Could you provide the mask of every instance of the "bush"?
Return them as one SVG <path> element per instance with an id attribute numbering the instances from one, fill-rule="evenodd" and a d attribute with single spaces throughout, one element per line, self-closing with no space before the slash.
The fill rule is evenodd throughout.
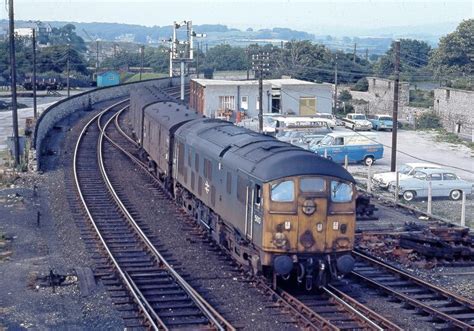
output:
<path id="1" fill-rule="evenodd" d="M 417 127 L 421 129 L 436 129 L 441 127 L 441 121 L 440 117 L 433 112 L 423 112 L 418 118 L 417 123 Z"/>
<path id="2" fill-rule="evenodd" d="M 352 90 L 357 91 L 368 91 L 368 85 L 369 87 L 368 81 L 365 77 L 360 79 L 356 82 L 356 83 L 352 88 Z"/>
<path id="3" fill-rule="evenodd" d="M 339 101 L 343 101 L 344 102 L 348 101 L 352 99 L 352 96 L 350 92 L 346 90 L 344 90 L 340 92 L 338 97 Z"/>

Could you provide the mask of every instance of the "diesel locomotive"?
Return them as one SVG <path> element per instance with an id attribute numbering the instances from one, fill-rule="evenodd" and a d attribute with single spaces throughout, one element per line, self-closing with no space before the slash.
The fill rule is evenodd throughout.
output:
<path id="1" fill-rule="evenodd" d="M 263 273 L 273 278 L 274 285 L 279 278 L 287 279 L 291 277 L 304 285 L 309 290 L 315 286 L 323 286 L 332 279 L 338 279 L 353 269 L 354 261 L 351 253 L 354 243 L 356 194 L 353 177 L 341 166 L 316 154 L 277 140 L 273 137 L 257 133 L 221 120 L 206 118 L 183 105 L 172 101 L 148 102 L 135 102 L 133 93 L 131 99 L 131 119 L 136 138 L 148 159 L 149 169 L 159 178 L 181 206 L 209 231 L 215 241 L 229 252 L 240 263 L 255 273 Z"/>

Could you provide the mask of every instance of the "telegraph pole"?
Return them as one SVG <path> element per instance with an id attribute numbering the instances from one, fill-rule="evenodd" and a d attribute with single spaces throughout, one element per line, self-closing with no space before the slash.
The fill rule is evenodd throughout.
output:
<path id="1" fill-rule="evenodd" d="M 356 61 L 356 55 L 357 45 L 358 44 L 354 43 L 353 59 L 353 61 L 354 65 Z"/>
<path id="2" fill-rule="evenodd" d="M 333 115 L 336 115 L 337 111 L 337 107 L 338 97 L 337 95 L 338 91 L 337 87 L 338 81 L 338 56 L 336 52 L 335 57 L 335 74 L 334 79 L 335 83 L 334 96 L 334 110 Z"/>
<path id="3" fill-rule="evenodd" d="M 197 44 L 197 48 L 196 61 L 196 70 L 197 78 L 199 78 L 199 53 L 200 49 L 199 45 L 200 43 L 198 40 Z"/>
<path id="4" fill-rule="evenodd" d="M 34 117 L 36 120 L 38 116 L 37 111 L 37 97 L 36 76 L 36 31 L 34 27 L 32 30 L 32 40 L 33 60 L 33 72 L 32 76 L 33 86 L 33 109 Z"/>
<path id="5" fill-rule="evenodd" d="M 250 64 L 249 66 L 250 58 L 250 52 L 249 47 L 246 48 L 247 62 L 247 69 L 246 76 L 247 78 L 245 79 L 249 80 L 250 72 Z"/>
<path id="6" fill-rule="evenodd" d="M 141 46 L 140 47 L 141 62 L 140 65 L 139 79 L 141 82 L 142 78 L 142 75 L 144 63 L 144 47 L 143 45 Z"/>
<path id="7" fill-rule="evenodd" d="M 67 44 L 67 96 L 69 99 L 70 95 L 70 44 Z"/>
<path id="8" fill-rule="evenodd" d="M 259 112 L 258 116 L 259 124 L 259 132 L 263 134 L 263 77 L 265 73 L 269 71 L 269 53 L 265 52 L 259 52 L 261 53 L 252 55 L 252 63 L 253 69 L 258 77 L 259 85 Z"/>
<path id="9" fill-rule="evenodd" d="M 399 76 L 400 54 L 400 41 L 395 41 L 395 78 L 394 87 L 393 110 L 393 116 L 392 114 L 393 121 L 392 138 L 391 161 L 391 171 L 394 172 L 396 171 L 396 164 L 397 142 L 398 116 L 398 110 L 399 88 Z"/>
<path id="10" fill-rule="evenodd" d="M 96 81 L 97 81 L 99 66 L 99 40 L 96 40 Z"/>
<path id="11" fill-rule="evenodd" d="M 17 99 L 16 80 L 16 59 L 15 50 L 14 27 L 14 11 L 13 0 L 9 0 L 9 37 L 10 55 L 11 77 L 11 94 L 12 100 L 11 104 L 12 112 L 13 124 L 14 146 L 14 166 L 17 167 L 20 163 L 20 155 L 18 125 Z"/>

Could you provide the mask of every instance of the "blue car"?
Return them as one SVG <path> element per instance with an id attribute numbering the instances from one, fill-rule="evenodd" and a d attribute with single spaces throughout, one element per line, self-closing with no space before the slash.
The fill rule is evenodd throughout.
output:
<path id="1" fill-rule="evenodd" d="M 372 128 L 377 131 L 382 130 L 387 130 L 392 131 L 393 127 L 393 122 L 392 117 L 391 117 L 387 115 L 382 115 L 379 114 L 375 115 L 368 115 L 367 118 L 371 123 L 372 124 Z"/>
<path id="2" fill-rule="evenodd" d="M 377 159 L 381 159 L 383 156 L 383 145 L 376 141 L 376 135 L 372 133 L 342 132 L 334 132 L 329 134 L 328 134 L 318 143 L 310 144 L 309 149 L 321 156 L 326 157 L 338 163 L 344 163 L 346 155 L 349 163 L 357 163 L 361 162 L 368 166 L 373 164 Z"/>

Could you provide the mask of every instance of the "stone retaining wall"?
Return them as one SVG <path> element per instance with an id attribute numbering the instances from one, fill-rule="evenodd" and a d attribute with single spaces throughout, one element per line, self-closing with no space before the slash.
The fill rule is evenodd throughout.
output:
<path id="1" fill-rule="evenodd" d="M 42 143 L 49 131 L 61 120 L 78 110 L 88 109 L 89 105 L 104 101 L 123 97 L 126 98 L 130 95 L 130 90 L 147 86 L 168 87 L 175 86 L 180 83 L 180 77 L 177 78 L 168 78 L 154 79 L 102 88 L 100 88 L 85 92 L 63 100 L 47 108 L 40 116 L 36 124 L 34 132 L 33 143 L 36 153 L 37 168 L 39 168 L 41 161 L 41 155 L 44 149 Z"/>

